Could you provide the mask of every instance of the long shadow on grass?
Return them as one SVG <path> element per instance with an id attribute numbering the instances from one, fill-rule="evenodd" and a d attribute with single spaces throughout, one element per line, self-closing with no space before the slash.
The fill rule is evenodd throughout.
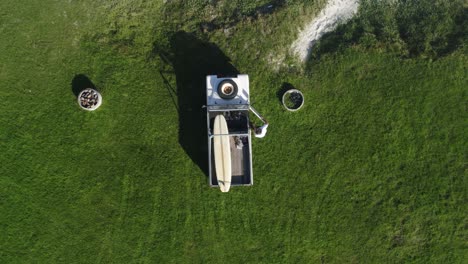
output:
<path id="1" fill-rule="evenodd" d="M 215 30 L 223 29 L 227 29 L 235 26 L 242 21 L 248 20 L 250 21 L 255 20 L 262 16 L 270 15 L 276 11 L 280 10 L 286 6 L 286 0 L 272 0 L 254 9 L 249 12 L 243 13 L 238 9 L 234 10 L 231 15 L 223 16 L 219 16 L 215 18 L 210 21 L 205 21 L 198 24 L 202 32 L 206 33 Z"/>
<path id="2" fill-rule="evenodd" d="M 160 54 L 163 60 L 168 61 L 173 67 L 176 77 L 177 89 L 176 87 L 179 115 L 179 143 L 187 154 L 200 168 L 208 176 L 207 124 L 206 119 L 206 111 L 202 108 L 206 103 L 206 76 L 214 74 L 224 76 L 236 75 L 240 72 L 230 63 L 230 59 L 214 44 L 198 39 L 195 35 L 185 32 L 178 32 L 170 39 L 171 50 L 170 54 Z"/>
<path id="3" fill-rule="evenodd" d="M 91 88 L 97 90 L 95 86 L 87 76 L 83 74 L 79 74 L 75 75 L 72 81 L 72 91 L 75 96 L 78 97 L 79 93 L 85 89 L 87 88 Z"/>

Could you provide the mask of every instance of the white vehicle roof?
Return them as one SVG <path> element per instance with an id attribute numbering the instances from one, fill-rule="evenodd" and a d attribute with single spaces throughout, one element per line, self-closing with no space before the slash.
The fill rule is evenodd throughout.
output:
<path id="1" fill-rule="evenodd" d="M 249 105 L 250 103 L 249 82 L 249 78 L 247 74 L 240 74 L 235 77 L 223 77 L 219 78 L 215 75 L 210 75 L 206 77 L 207 95 L 207 106 L 222 105 Z M 237 96 L 235 98 L 228 100 L 222 99 L 217 92 L 218 85 L 221 81 L 229 79 L 233 81 L 237 84 L 238 90 Z"/>

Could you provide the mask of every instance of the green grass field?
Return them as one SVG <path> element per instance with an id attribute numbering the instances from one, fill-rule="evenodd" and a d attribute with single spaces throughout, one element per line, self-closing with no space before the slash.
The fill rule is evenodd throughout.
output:
<path id="1" fill-rule="evenodd" d="M 300 27 L 320 10 L 326 1 L 279 1 L 272 14 L 257 11 L 270 1 L 107 1 L 1 0 L 0 8 L 0 263 L 462 263 L 468 259 L 467 174 L 467 98 L 468 76 L 467 40 L 464 29 L 425 31 L 426 22 L 416 19 L 409 33 L 421 27 L 423 45 L 395 32 L 405 30 L 404 25 L 368 27 L 364 8 L 357 18 L 327 37 L 306 65 L 302 65 L 287 53 Z M 231 67 L 250 75 L 252 104 L 270 121 L 268 136 L 253 142 L 254 186 L 233 188 L 227 194 L 209 187 L 204 168 L 207 162 L 199 143 L 204 141 L 202 97 L 204 75 L 222 67 Z M 85 112 L 78 108 L 72 85 L 84 74 L 102 93 L 105 102 L 96 112 Z M 304 108 L 295 113 L 284 111 L 277 95 L 286 82 L 303 91 L 306 99 Z M 466 25 L 466 7 L 464 3 L 461 17 L 452 14 L 436 13 L 446 18 L 444 25 Z"/>

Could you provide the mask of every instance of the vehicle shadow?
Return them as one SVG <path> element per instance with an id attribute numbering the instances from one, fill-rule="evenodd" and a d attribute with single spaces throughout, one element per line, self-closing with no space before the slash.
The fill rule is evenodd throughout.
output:
<path id="1" fill-rule="evenodd" d="M 170 40 L 170 45 L 171 49 L 170 54 L 160 54 L 160 57 L 171 64 L 174 70 L 176 77 L 176 83 L 177 101 L 179 116 L 179 143 L 186 153 L 199 168 L 208 176 L 207 122 L 206 117 L 206 111 L 202 108 L 206 103 L 206 75 L 228 76 L 237 75 L 239 72 L 231 63 L 229 58 L 214 44 L 199 39 L 193 34 L 181 31 L 174 34 Z"/>
<path id="2" fill-rule="evenodd" d="M 79 93 L 85 89 L 87 88 L 91 88 L 97 90 L 96 87 L 86 75 L 82 74 L 78 74 L 73 77 L 71 85 L 72 87 L 72 91 L 75 96 L 78 97 Z"/>

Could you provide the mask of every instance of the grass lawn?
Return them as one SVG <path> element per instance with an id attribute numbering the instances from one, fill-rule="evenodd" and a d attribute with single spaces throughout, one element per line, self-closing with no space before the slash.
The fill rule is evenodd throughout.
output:
<path id="1" fill-rule="evenodd" d="M 0 263 L 346 263 L 461 263 L 468 258 L 467 177 L 467 108 L 468 64 L 466 41 L 454 51 L 436 59 L 404 58 L 384 49 L 368 49 L 355 45 L 314 57 L 305 67 L 286 54 L 300 26 L 323 7 L 325 1 L 281 1 L 272 15 L 255 12 L 269 1 L 220 1 L 216 6 L 204 1 L 107 1 L 1 0 L 0 8 Z M 254 187 L 233 188 L 227 194 L 209 187 L 204 167 L 207 161 L 203 153 L 202 92 L 204 75 L 222 67 L 232 67 L 250 76 L 252 104 L 271 122 L 267 136 L 253 141 Z M 86 112 L 79 109 L 71 85 L 79 74 L 86 76 L 103 94 L 103 104 L 96 112 Z M 284 111 L 277 94 L 286 82 L 303 91 L 306 100 L 303 108 L 295 113 Z M 204 21 L 215 21 L 203 32 Z"/>

